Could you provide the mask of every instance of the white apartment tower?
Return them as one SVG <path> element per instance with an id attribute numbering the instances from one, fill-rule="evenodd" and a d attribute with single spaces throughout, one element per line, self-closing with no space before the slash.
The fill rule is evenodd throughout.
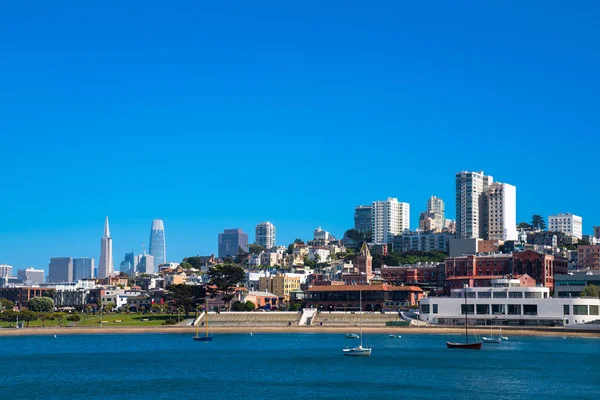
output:
<path id="1" fill-rule="evenodd" d="M 548 230 L 554 232 L 560 232 L 568 234 L 582 240 L 582 217 L 574 215 L 569 213 L 562 214 L 552 215 L 548 217 Z"/>
<path id="2" fill-rule="evenodd" d="M 516 187 L 505 183 L 495 182 L 489 185 L 486 194 L 486 200 L 488 219 L 488 226 L 487 239 L 492 240 L 517 240 L 516 217 Z"/>
<path id="3" fill-rule="evenodd" d="M 105 220 L 104 234 L 101 240 L 101 251 L 99 263 L 98 268 L 98 278 L 104 279 L 112 275 L 114 270 L 112 252 L 112 239 L 110 235 L 108 216 Z"/>
<path id="4" fill-rule="evenodd" d="M 257 225 L 255 229 L 255 243 L 267 249 L 272 248 L 276 246 L 276 228 L 272 223 L 267 221 L 268 222 L 262 222 Z"/>
<path id="5" fill-rule="evenodd" d="M 494 179 L 490 176 L 486 176 L 483 171 L 475 172 L 462 171 L 456 174 L 456 227 L 458 237 L 463 239 L 474 238 L 487 238 L 487 231 L 488 219 L 485 193 Z"/>
<path id="6" fill-rule="evenodd" d="M 402 234 L 405 231 L 410 229 L 410 207 L 408 203 L 400 202 L 395 198 L 388 198 L 387 200 L 381 201 L 376 201 L 372 203 L 372 227 L 373 241 L 379 244 L 383 244 L 391 242 L 394 236 Z"/>
<path id="7" fill-rule="evenodd" d="M 445 225 L 445 205 L 443 200 L 435 196 L 431 196 L 427 203 L 427 213 L 432 219 L 433 225 L 430 229 L 435 232 L 440 232 L 444 229 Z"/>

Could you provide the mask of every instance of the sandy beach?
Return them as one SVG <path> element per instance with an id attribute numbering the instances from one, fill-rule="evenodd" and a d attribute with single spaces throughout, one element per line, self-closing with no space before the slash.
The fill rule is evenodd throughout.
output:
<path id="1" fill-rule="evenodd" d="M 196 331 L 194 327 L 169 326 L 157 326 L 155 327 L 64 327 L 10 329 L 11 328 L 0 329 L 0 336 L 52 335 L 85 334 L 134 334 L 157 333 L 188 333 L 192 334 Z M 229 327 L 211 327 L 211 332 L 218 334 L 245 333 L 318 333 L 343 334 L 354 331 L 356 327 L 293 326 L 276 327 L 269 326 L 233 326 Z M 397 333 L 404 334 L 435 334 L 458 335 L 464 334 L 464 329 L 456 327 L 363 327 L 364 333 L 381 334 Z M 578 337 L 595 337 L 600 338 L 600 332 L 584 331 L 572 331 L 553 328 L 540 328 L 528 329 L 503 327 L 503 333 L 508 336 L 557 336 Z M 489 334 L 489 328 L 469 328 L 469 333 L 485 336 Z"/>

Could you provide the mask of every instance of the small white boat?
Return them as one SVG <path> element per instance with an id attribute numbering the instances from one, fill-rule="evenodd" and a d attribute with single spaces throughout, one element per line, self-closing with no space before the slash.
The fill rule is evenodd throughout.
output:
<path id="1" fill-rule="evenodd" d="M 400 339 L 401 337 L 401 335 L 399 334 L 390 334 L 389 337 L 392 338 L 396 338 Z"/>
<path id="2" fill-rule="evenodd" d="M 354 333 L 348 333 L 350 334 L 346 334 L 345 337 L 346 338 L 358 339 L 361 337 L 358 334 Z"/>
<path id="3" fill-rule="evenodd" d="M 360 308 L 361 312 L 359 320 L 360 331 L 359 340 L 360 338 L 360 343 L 358 347 L 351 348 L 347 348 L 343 349 L 343 354 L 346 356 L 370 356 L 372 349 L 363 347 L 363 343 L 362 336 L 363 338 L 362 329 L 362 290 L 359 293 L 359 300 Z"/>
<path id="4" fill-rule="evenodd" d="M 500 328 L 500 334 L 499 332 L 500 337 L 503 341 L 507 341 L 509 340 L 507 336 L 502 336 L 502 328 Z"/>
<path id="5" fill-rule="evenodd" d="M 494 343 L 498 344 L 502 342 L 502 338 L 500 336 L 496 337 L 494 337 L 493 333 L 493 329 L 494 328 L 490 327 L 490 337 L 482 337 L 482 341 L 485 343 Z"/>
<path id="6" fill-rule="evenodd" d="M 370 356 L 371 354 L 372 349 L 370 348 L 363 348 L 360 344 L 358 347 L 354 348 L 349 348 L 343 349 L 344 355 L 349 356 Z"/>

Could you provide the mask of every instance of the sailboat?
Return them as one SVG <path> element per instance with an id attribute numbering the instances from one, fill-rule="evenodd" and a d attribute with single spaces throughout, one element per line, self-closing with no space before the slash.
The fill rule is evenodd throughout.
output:
<path id="1" fill-rule="evenodd" d="M 493 329 L 494 328 L 490 327 L 490 337 L 482 337 L 482 341 L 485 343 L 494 343 L 498 344 L 502 342 L 502 338 L 501 336 L 495 337 L 493 335 Z"/>
<path id="2" fill-rule="evenodd" d="M 467 285 L 464 286 L 465 310 L 465 343 L 451 342 L 447 342 L 447 348 L 470 349 L 481 349 L 482 343 L 478 341 L 471 343 L 468 342 L 468 317 L 467 298 L 467 294 L 466 289 Z"/>
<path id="3" fill-rule="evenodd" d="M 502 336 L 502 328 L 500 328 L 500 332 L 499 334 L 500 338 L 504 341 L 508 341 L 509 340 L 507 336 Z"/>
<path id="4" fill-rule="evenodd" d="M 199 333 L 199 326 L 197 322 L 196 327 L 196 336 L 192 337 L 194 341 L 212 341 L 212 337 L 209 333 L 208 329 L 209 323 L 209 316 L 207 304 L 207 298 L 205 298 L 205 336 L 200 336 Z"/>
<path id="5" fill-rule="evenodd" d="M 362 292 L 361 290 L 359 295 L 360 313 L 359 317 L 360 335 L 360 343 L 358 347 L 351 348 L 347 348 L 343 349 L 344 355 L 349 356 L 370 356 L 372 349 L 370 348 L 363 347 L 362 319 Z"/>

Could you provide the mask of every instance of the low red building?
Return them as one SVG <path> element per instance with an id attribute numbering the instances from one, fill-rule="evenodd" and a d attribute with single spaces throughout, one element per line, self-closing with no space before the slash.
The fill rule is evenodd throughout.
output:
<path id="1" fill-rule="evenodd" d="M 359 310 L 361 301 L 360 297 L 362 292 L 362 311 L 369 311 L 396 310 L 402 306 L 411 306 L 418 305 L 423 295 L 423 289 L 413 286 L 395 286 L 384 284 L 382 285 L 346 285 L 324 286 L 314 286 L 305 292 L 306 307 L 327 310 L 344 311 Z"/>

